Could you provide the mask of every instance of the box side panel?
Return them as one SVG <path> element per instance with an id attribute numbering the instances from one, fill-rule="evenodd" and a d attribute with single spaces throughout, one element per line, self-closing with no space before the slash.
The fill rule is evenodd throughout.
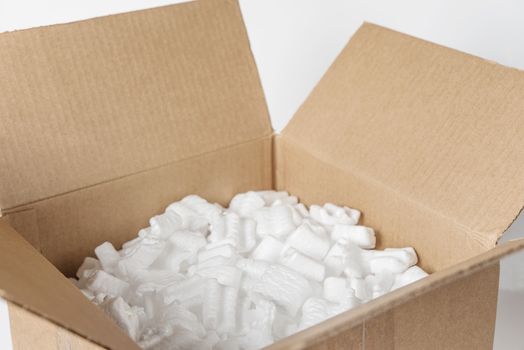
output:
<path id="1" fill-rule="evenodd" d="M 396 334 L 395 333 L 395 313 L 393 310 L 387 311 L 370 319 L 365 321 L 363 326 L 364 330 L 364 335 L 363 337 L 365 345 L 365 349 L 370 350 L 376 349 L 383 350 L 391 350 L 395 349 Z"/>
<path id="2" fill-rule="evenodd" d="M 347 172 L 312 156 L 301 148 L 280 138 L 278 143 L 281 162 L 278 163 L 278 189 L 285 189 L 296 195 L 306 204 L 319 204 L 331 202 L 357 208 L 363 212 L 362 221 L 364 225 L 368 225 L 376 230 L 378 248 L 412 246 L 417 250 L 421 266 L 431 272 L 443 269 L 487 250 L 481 243 L 472 239 L 472 234 L 466 234 L 467 229 L 429 209 L 394 192 L 389 188 Z"/>
<path id="3" fill-rule="evenodd" d="M 271 350 L 297 350 L 301 349 L 314 350 L 337 350 L 341 349 L 348 350 L 359 350 L 363 349 L 364 330 L 363 323 L 361 323 L 349 328 L 346 327 L 343 331 L 331 331 L 327 330 L 321 333 L 317 333 L 314 338 L 301 337 L 300 333 L 294 335 L 292 339 L 286 338 L 282 341 L 273 344 L 264 349 Z"/>
<path id="4" fill-rule="evenodd" d="M 24 239 L 28 241 L 33 247 L 39 251 L 41 246 L 39 230 L 37 222 L 36 211 L 32 208 L 28 208 L 24 210 L 20 210 L 10 215 L 4 215 L 5 218 L 13 228 L 23 235 Z"/>
<path id="5" fill-rule="evenodd" d="M 493 248 L 497 239 L 513 221 L 524 205 L 524 131 L 524 72 L 506 67 L 371 24 L 364 24 L 351 40 L 283 132 L 283 138 L 299 143 L 318 157 L 357 175 L 369 178 L 390 189 L 469 229 L 471 234 L 483 238 L 486 247 Z M 407 216 L 411 214 L 399 211 L 399 215 Z"/>
<path id="6" fill-rule="evenodd" d="M 10 302 L 26 308 L 40 316 L 60 325 L 93 341 L 113 349 L 138 349 L 137 345 L 110 319 L 105 315 L 103 311 L 94 305 L 68 280 L 13 229 L 8 225 L 6 218 L 0 218 L 0 239 L 2 243 L 0 247 L 0 296 Z"/>
<path id="7" fill-rule="evenodd" d="M 30 207 L 18 208 L 6 216 L 16 218 L 12 220 L 23 235 L 25 228 L 38 227 L 38 238 L 34 239 L 34 231 L 30 233 L 31 238 L 39 244 L 38 248 L 47 259 L 68 276 L 73 276 L 85 256 L 92 256 L 94 247 L 108 240 L 118 247 L 124 242 L 136 236 L 139 229 L 149 226 L 148 221 L 152 216 L 162 213 L 168 204 L 190 194 L 198 194 L 210 201 L 226 205 L 235 193 L 255 189 L 267 189 L 271 187 L 271 136 L 260 140 L 239 145 L 110 182 L 37 202 Z M 19 214 L 28 219 L 32 218 L 37 221 L 33 223 L 16 219 Z M 28 210 L 35 212 L 31 216 L 27 214 Z M 16 211 L 23 209 L 20 214 Z"/>
<path id="8" fill-rule="evenodd" d="M 363 332 L 363 326 L 359 325 L 339 334 L 335 336 L 329 337 L 326 340 L 316 344 L 304 347 L 309 350 L 336 350 L 340 349 L 349 350 L 360 350 L 364 349 Z"/>
<path id="9" fill-rule="evenodd" d="M 74 333 L 28 311 L 12 303 L 8 303 L 13 344 L 13 350 L 26 350 L 38 348 L 40 350 L 102 350 L 104 348 Z"/>
<path id="10" fill-rule="evenodd" d="M 434 350 L 447 349 L 452 350 L 475 349 L 492 350 L 496 314 L 499 272 L 499 265 L 497 264 L 411 300 L 397 307 L 392 310 L 365 322 L 365 333 L 364 342 L 366 350 L 391 350 L 395 349 L 410 350 Z"/>
<path id="11" fill-rule="evenodd" d="M 0 34 L 0 150 L 0 209 L 8 209 L 165 165 L 218 149 L 268 136 L 272 133 L 262 89 L 237 1 L 229 0 L 198 1 L 66 24 Z"/>

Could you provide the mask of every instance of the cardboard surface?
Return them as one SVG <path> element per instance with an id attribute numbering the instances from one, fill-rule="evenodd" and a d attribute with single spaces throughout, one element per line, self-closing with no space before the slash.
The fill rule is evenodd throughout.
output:
<path id="1" fill-rule="evenodd" d="M 365 24 L 354 36 L 283 132 L 282 138 L 300 145 L 316 157 L 345 170 L 361 180 L 365 186 L 381 186 L 387 191 L 414 203 L 425 211 L 454 223 L 456 234 L 466 234 L 483 245 L 487 249 L 495 246 L 497 240 L 522 209 L 524 201 L 524 129 L 524 73 L 402 34 L 370 24 Z M 404 219 L 412 217 L 410 212 L 397 212 Z"/>
<path id="2" fill-rule="evenodd" d="M 28 350 L 38 348 L 38 350 L 102 350 L 103 348 L 76 334 L 28 311 L 12 303 L 9 303 L 10 321 L 10 325 L 13 337 L 13 350 Z M 3 347 L 2 350 L 10 350 Z"/>
<path id="3" fill-rule="evenodd" d="M 499 278 L 499 266 L 497 264 L 475 272 L 468 276 L 436 289 L 399 306 L 387 313 L 383 325 L 378 327 L 372 324 L 373 320 L 366 322 L 366 350 L 386 350 L 390 349 L 421 350 L 438 350 L 442 349 L 455 350 L 471 349 L 484 350 L 493 350 L 493 344 L 494 326 L 496 318 L 497 297 Z M 382 335 L 383 326 L 389 332 L 393 332 L 393 337 L 387 338 Z"/>
<path id="4" fill-rule="evenodd" d="M 193 2 L 72 23 L 0 34 L 0 124 L 0 209 L 6 209 L 131 175 L 222 148 L 268 136 L 272 133 L 266 105 L 238 4 L 230 0 L 214 0 Z"/>
<path id="5" fill-rule="evenodd" d="M 139 349 L 137 345 L 110 319 L 106 316 L 102 310 L 96 307 L 69 281 L 62 274 L 15 231 L 10 227 L 5 218 L 0 218 L 0 237 L 2 252 L 0 256 L 0 297 L 30 310 L 34 313 L 45 318 L 87 338 L 112 349 Z"/>
<path id="6" fill-rule="evenodd" d="M 364 328 L 362 324 L 351 329 L 337 335 L 329 338 L 324 341 L 308 346 L 308 344 L 305 345 L 305 349 L 310 350 L 334 350 L 338 349 L 351 350 L 360 350 L 364 349 L 364 341 L 363 337 L 364 333 Z"/>
<path id="7" fill-rule="evenodd" d="M 15 228 L 25 236 L 27 231 L 34 242 L 39 242 L 38 250 L 62 272 L 68 276 L 73 276 L 85 257 L 93 255 L 94 248 L 105 241 L 111 241 L 117 248 L 124 242 L 136 237 L 138 230 L 148 226 L 148 221 L 152 216 L 162 213 L 169 204 L 189 194 L 198 194 L 211 201 L 225 205 L 237 193 L 254 189 L 267 189 L 271 187 L 271 138 L 259 140 L 231 147 L 116 180 L 40 201 L 31 205 L 29 210 L 24 207 L 5 213 Z M 38 227 L 35 238 L 34 226 Z"/>

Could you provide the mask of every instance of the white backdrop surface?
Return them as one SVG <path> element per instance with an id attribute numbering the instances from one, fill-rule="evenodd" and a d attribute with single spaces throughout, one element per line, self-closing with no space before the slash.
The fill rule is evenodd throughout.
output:
<path id="1" fill-rule="evenodd" d="M 365 20 L 507 65 L 524 69 L 524 2 L 516 0 L 487 0 L 475 1 L 431 0 L 425 1 L 403 0 L 240 0 L 242 10 L 265 93 L 274 128 L 278 131 L 283 128 L 357 28 Z M 66 22 L 180 2 L 175 0 L 83 0 L 0 0 L 0 32 Z M 503 264 L 495 345 L 495 350 L 521 350 L 524 339 L 524 254 L 509 259 Z M 522 215 L 512 226 L 503 239 L 522 237 L 524 232 L 524 216 Z"/>

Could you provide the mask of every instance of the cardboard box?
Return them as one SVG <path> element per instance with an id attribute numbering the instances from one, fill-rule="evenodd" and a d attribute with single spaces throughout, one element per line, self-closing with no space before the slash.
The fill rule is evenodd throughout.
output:
<path id="1" fill-rule="evenodd" d="M 230 0 L 215 0 L 188 3 L 67 24 L 0 34 L 0 211 L 0 296 L 8 300 L 15 348 L 86 348 L 137 349 L 134 343 L 63 276 L 72 276 L 84 257 L 93 254 L 93 248 L 107 239 L 118 245 L 130 238 L 169 203 L 193 192 L 225 205 L 235 193 L 252 189 L 286 189 L 308 204 L 331 201 L 363 210 L 365 224 L 378 229 L 379 247 L 415 246 L 422 266 L 433 275 L 274 344 L 273 349 L 491 349 L 494 329 L 500 258 L 524 247 L 524 239 L 497 246 L 497 240 L 522 209 L 524 201 L 524 73 L 370 24 L 361 27 L 281 135 L 274 135 L 238 4 Z"/>

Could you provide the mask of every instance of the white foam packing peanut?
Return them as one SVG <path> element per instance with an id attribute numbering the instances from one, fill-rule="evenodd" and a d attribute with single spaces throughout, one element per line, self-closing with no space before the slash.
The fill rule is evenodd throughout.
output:
<path id="1" fill-rule="evenodd" d="M 317 260 L 322 260 L 329 250 L 330 248 L 330 242 L 326 232 L 321 226 L 314 226 L 304 221 L 287 239 L 286 244 L 306 255 Z"/>
<path id="2" fill-rule="evenodd" d="M 128 291 L 129 287 L 129 283 L 119 279 L 102 270 L 93 271 L 93 272 L 87 279 L 86 284 L 86 288 L 90 291 L 98 294 L 101 293 L 105 295 L 114 296 L 122 296 Z"/>
<path id="3" fill-rule="evenodd" d="M 313 205 L 308 209 L 294 197 L 283 191 L 251 191 L 233 196 L 228 209 L 211 203 L 196 195 L 190 195 L 168 206 L 165 212 L 150 219 L 150 226 L 139 231 L 137 238 L 125 243 L 119 251 L 108 241 L 95 248 L 96 258 L 87 257 L 78 270 L 75 283 L 92 302 L 98 305 L 143 349 L 258 349 L 300 330 L 427 276 L 416 264 L 418 259 L 414 249 L 409 247 L 375 250 L 376 238 L 374 229 L 359 225 L 360 214 L 358 210 L 333 204 Z"/>
<path id="4" fill-rule="evenodd" d="M 295 315 L 303 302 L 311 292 L 311 288 L 306 278 L 298 273 L 281 265 L 271 265 L 260 277 L 253 286 L 251 292 L 261 295 L 276 303 L 286 309 L 291 316 Z"/>
<path id="5" fill-rule="evenodd" d="M 139 330 L 139 317 L 138 312 L 131 307 L 120 297 L 113 298 L 109 297 L 104 300 L 100 305 L 100 306 L 106 313 L 110 315 L 113 320 L 134 340 L 137 341 Z"/>
<path id="6" fill-rule="evenodd" d="M 284 247 L 284 244 L 273 236 L 265 236 L 262 240 L 258 245 L 251 255 L 251 258 L 255 260 L 267 261 L 272 263 L 277 262 Z"/>
<path id="7" fill-rule="evenodd" d="M 373 229 L 363 226 L 342 224 L 338 224 L 334 226 L 331 236 L 334 241 L 344 240 L 352 243 L 364 249 L 370 249 L 375 248 L 376 240 L 375 234 Z"/>
<path id="8" fill-rule="evenodd" d="M 274 205 L 270 207 L 264 207 L 254 212 L 254 218 L 257 224 L 256 229 L 256 233 L 260 236 L 272 235 L 278 238 L 282 238 L 291 232 L 296 228 L 292 210 L 287 204 L 280 204 L 278 205 Z"/>
<path id="9" fill-rule="evenodd" d="M 325 268 L 323 264 L 303 254 L 292 248 L 288 248 L 281 254 L 280 261 L 282 265 L 286 266 L 299 273 L 305 277 L 315 281 L 320 282 L 324 279 L 325 273 Z"/>
<path id="10" fill-rule="evenodd" d="M 323 297 L 328 301 L 335 303 L 340 303 L 351 302 L 356 302 L 355 292 L 350 283 L 346 278 L 334 277 L 329 277 L 324 280 L 323 285 Z"/>
<path id="11" fill-rule="evenodd" d="M 350 302 L 353 299 L 348 299 L 348 302 L 344 303 L 332 303 L 322 298 L 316 297 L 312 297 L 307 299 L 302 308 L 302 316 L 297 330 L 302 330 L 323 321 L 328 318 L 352 308 L 357 305 Z"/>

